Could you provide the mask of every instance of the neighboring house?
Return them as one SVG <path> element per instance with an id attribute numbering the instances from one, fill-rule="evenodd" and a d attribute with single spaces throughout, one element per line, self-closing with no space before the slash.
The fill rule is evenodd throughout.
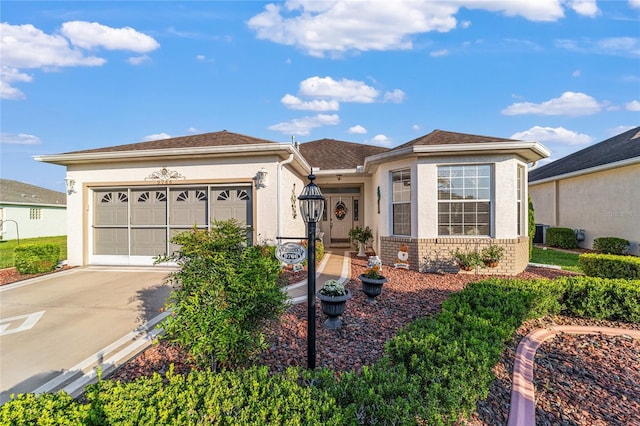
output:
<path id="1" fill-rule="evenodd" d="M 584 230 L 585 238 L 579 245 L 586 248 L 592 248 L 593 240 L 599 237 L 619 237 L 631 241 L 631 254 L 639 255 L 640 229 L 640 126 L 540 167 L 529 171 L 529 190 L 535 211 L 535 219 L 537 223 L 555 227 L 565 227 Z"/>
<path id="2" fill-rule="evenodd" d="M 67 224 L 66 201 L 66 194 L 40 187 L 8 179 L 0 179 L 0 225 L 1 239 L 8 240 L 49 236 L 57 236 L 66 235 Z"/>
<path id="3" fill-rule="evenodd" d="M 235 218 L 253 227 L 253 241 L 275 244 L 278 237 L 300 237 L 305 235 L 305 224 L 299 214 L 297 200 L 313 167 L 317 183 L 326 198 L 325 213 L 318 226 L 326 246 L 337 249 L 350 247 L 348 232 L 354 226 L 371 226 L 375 237 L 371 245 L 386 265 L 393 265 L 401 245 L 409 246 L 409 262 L 412 269 L 423 269 L 428 258 L 429 269 L 458 270 L 451 262 L 450 249 L 471 249 L 493 242 L 506 247 L 505 258 L 495 273 L 519 273 L 528 264 L 527 211 L 527 164 L 548 157 L 549 151 L 539 143 L 463 134 L 437 130 L 393 149 L 327 139 L 303 143 L 278 143 L 226 131 L 36 157 L 40 161 L 67 166 L 67 180 L 76 182 L 68 197 L 69 223 L 74 225 L 68 237 L 69 263 L 73 265 L 100 264 L 152 264 L 154 256 L 174 250 L 168 241 L 174 233 L 196 227 L 206 229 L 213 220 Z"/>

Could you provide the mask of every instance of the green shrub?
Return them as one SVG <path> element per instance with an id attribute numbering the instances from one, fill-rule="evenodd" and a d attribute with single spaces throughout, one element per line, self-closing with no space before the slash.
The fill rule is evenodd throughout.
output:
<path id="1" fill-rule="evenodd" d="M 176 287 L 169 299 L 173 314 L 161 325 L 165 330 L 165 339 L 188 349 L 197 365 L 210 367 L 215 371 L 221 368 L 232 368 L 247 364 L 251 357 L 265 347 L 264 331 L 270 322 L 278 318 L 284 312 L 287 295 L 281 291 L 277 281 L 280 269 L 279 261 L 273 256 L 273 249 L 263 246 L 247 246 L 247 229 L 233 220 L 214 223 L 211 231 L 194 230 L 177 234 L 171 241 L 182 246 L 179 251 L 158 261 L 174 260 L 181 266 L 180 270 L 170 276 Z"/>
<path id="2" fill-rule="evenodd" d="M 546 231 L 546 243 L 548 246 L 566 249 L 572 249 L 577 248 L 577 241 L 576 236 L 574 230 L 569 228 L 549 227 Z"/>
<path id="3" fill-rule="evenodd" d="M 56 244 L 30 244 L 28 245 L 22 245 L 15 248 L 15 266 L 18 272 L 25 274 L 45 273 L 54 270 L 60 259 L 60 246 Z"/>
<path id="4" fill-rule="evenodd" d="M 535 212 L 531 197 L 529 194 L 528 199 L 528 226 L 529 248 L 529 259 L 531 260 L 533 253 L 533 241 L 535 234 L 536 230 L 535 219 Z"/>
<path id="5" fill-rule="evenodd" d="M 596 252 L 607 254 L 621 255 L 625 254 L 630 245 L 629 241 L 625 239 L 614 237 L 600 237 L 594 239 L 593 248 Z"/>
<path id="6" fill-rule="evenodd" d="M 556 281 L 565 288 L 561 300 L 565 314 L 575 316 L 599 319 L 615 320 L 635 323 L 640 322 L 640 280 L 607 279 L 588 277 L 565 277 Z"/>
<path id="7" fill-rule="evenodd" d="M 603 254 L 594 254 L 588 253 L 579 255 L 579 265 L 582 270 L 587 276 L 605 278 L 609 278 L 640 279 L 640 257 Z"/>

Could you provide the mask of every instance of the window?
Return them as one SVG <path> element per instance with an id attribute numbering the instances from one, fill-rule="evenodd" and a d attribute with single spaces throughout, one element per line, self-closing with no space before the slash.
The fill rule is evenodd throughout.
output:
<path id="1" fill-rule="evenodd" d="M 30 208 L 30 219 L 33 220 L 38 220 L 42 218 L 42 210 L 39 208 Z"/>
<path id="2" fill-rule="evenodd" d="M 489 236 L 491 231 L 490 227 L 491 221 L 491 190 L 492 186 L 490 165 L 458 165 L 454 166 L 438 166 L 438 235 L 480 235 Z"/>
<path id="3" fill-rule="evenodd" d="M 525 168 L 521 166 L 518 166 L 517 173 L 517 194 L 516 198 L 517 202 L 517 212 L 518 216 L 517 221 L 517 230 L 519 236 L 527 236 L 527 231 L 526 227 L 528 211 L 529 210 L 525 209 L 526 204 L 523 199 L 524 197 L 525 189 L 524 184 L 525 186 Z M 534 236 L 530 236 L 531 238 Z"/>
<path id="4" fill-rule="evenodd" d="M 393 222 L 392 226 L 394 235 L 411 235 L 411 187 L 410 170 L 401 170 L 392 173 L 392 218 Z"/>

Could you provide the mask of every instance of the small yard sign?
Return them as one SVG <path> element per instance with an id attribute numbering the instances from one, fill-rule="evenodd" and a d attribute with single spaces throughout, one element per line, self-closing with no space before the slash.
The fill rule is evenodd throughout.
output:
<path id="1" fill-rule="evenodd" d="M 275 256 L 281 261 L 287 264 L 297 264 L 303 262 L 306 258 L 307 252 L 305 248 L 300 244 L 292 242 L 286 242 L 288 243 L 281 244 L 276 247 L 276 251 Z"/>

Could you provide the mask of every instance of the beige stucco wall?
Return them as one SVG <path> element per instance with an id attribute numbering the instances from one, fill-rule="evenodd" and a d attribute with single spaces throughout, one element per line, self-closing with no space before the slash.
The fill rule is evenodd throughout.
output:
<path id="1" fill-rule="evenodd" d="M 304 223 L 298 214 L 297 220 L 292 218 L 289 198 L 294 182 L 297 190 L 302 188 L 302 180 L 285 165 L 281 166 L 280 180 L 278 177 L 278 158 L 274 156 L 256 156 L 256 157 L 174 160 L 134 163 L 116 162 L 78 166 L 70 165 L 67 169 L 67 175 L 75 180 L 75 192 L 68 196 L 67 213 L 68 243 L 68 260 L 71 265 L 87 265 L 90 250 L 91 210 L 91 186 L 155 186 L 157 181 L 145 178 L 165 167 L 172 171 L 178 172 L 185 179 L 175 179 L 170 184 L 201 184 L 234 183 L 250 184 L 254 190 L 255 238 L 274 243 L 278 232 L 278 196 L 282 198 L 280 205 L 285 211 L 282 215 L 281 227 L 289 232 L 300 234 L 304 233 Z M 254 179 L 258 171 L 264 168 L 267 172 L 267 186 L 263 188 L 256 188 Z M 278 194 L 278 181 L 282 184 L 282 192 Z"/>
<path id="2" fill-rule="evenodd" d="M 640 163 L 623 167 L 602 171 L 541 184 L 532 184 L 529 189 L 534 206 L 537 223 L 576 229 L 584 229 L 586 239 L 580 246 L 592 249 L 593 239 L 599 237 L 620 237 L 631 241 L 631 253 L 639 256 L 640 230 Z"/>

